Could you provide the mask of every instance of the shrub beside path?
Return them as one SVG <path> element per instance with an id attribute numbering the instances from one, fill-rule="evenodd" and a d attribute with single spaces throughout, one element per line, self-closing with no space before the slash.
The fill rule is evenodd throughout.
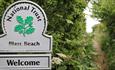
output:
<path id="1" fill-rule="evenodd" d="M 95 48 L 97 55 L 97 57 L 95 57 L 95 61 L 97 64 L 99 68 L 99 70 L 108 70 L 107 61 L 106 55 L 104 51 L 102 51 L 101 47 L 102 49 L 102 47 L 98 41 L 94 40 L 93 41 L 93 47 Z"/>

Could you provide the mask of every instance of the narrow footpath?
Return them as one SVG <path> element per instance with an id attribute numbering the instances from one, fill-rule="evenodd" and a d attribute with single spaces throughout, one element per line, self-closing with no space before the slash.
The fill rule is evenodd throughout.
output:
<path id="1" fill-rule="evenodd" d="M 95 40 L 93 40 L 93 45 L 96 51 L 97 55 L 97 58 L 96 56 L 95 60 L 99 68 L 99 70 L 108 70 L 107 64 L 106 53 L 105 55 L 104 51 L 102 51 L 100 43 Z"/>

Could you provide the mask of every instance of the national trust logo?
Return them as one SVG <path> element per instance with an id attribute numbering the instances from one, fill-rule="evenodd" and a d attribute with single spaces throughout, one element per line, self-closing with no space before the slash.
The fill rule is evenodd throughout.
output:
<path id="1" fill-rule="evenodd" d="M 20 16 L 17 16 L 16 19 L 19 24 L 15 26 L 14 31 L 20 33 L 18 34 L 22 34 L 25 38 L 25 36 L 31 34 L 35 32 L 35 28 L 33 26 L 33 17 L 31 16 L 27 16 L 25 20 Z"/>

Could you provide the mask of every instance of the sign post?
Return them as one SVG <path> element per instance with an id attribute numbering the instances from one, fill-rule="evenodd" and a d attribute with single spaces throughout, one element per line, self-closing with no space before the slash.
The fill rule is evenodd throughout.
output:
<path id="1" fill-rule="evenodd" d="M 29 68 L 29 70 L 36 69 L 34 70 L 43 69 L 41 70 L 46 69 L 44 70 L 48 69 L 51 69 L 51 55 L 49 54 L 33 54 L 35 55 L 31 54 L 27 54 L 23 55 L 0 55 L 0 70 L 19 70 L 17 69 L 21 70 L 25 70 L 24 69 L 28 70 Z"/>
<path id="2" fill-rule="evenodd" d="M 31 70 L 32 66 L 33 68 L 44 69 L 46 68 L 51 69 L 51 54 L 50 56 L 52 49 L 52 36 L 46 35 L 45 32 L 47 28 L 47 19 L 46 15 L 44 11 L 40 6 L 33 2 L 24 0 L 25 1 L 18 1 L 10 5 L 6 10 L 3 15 L 2 22 L 2 27 L 3 33 L 4 34 L 0 35 L 0 53 L 26 53 L 29 55 L 16 55 L 18 54 L 12 55 L 0 55 L 0 61 L 3 61 L 1 62 L 0 63 L 0 69 L 3 68 L 12 68 L 14 67 L 23 68 L 23 64 L 25 69 L 29 67 L 30 67 Z M 29 61 L 30 61 L 37 60 L 37 58 L 40 63 L 37 64 L 39 65 L 31 66 L 25 64 L 30 62 Z M 6 61 L 9 62 L 11 62 L 11 66 L 6 66 L 9 65 L 5 63 Z M 37 55 L 36 54 L 30 55 L 27 53 L 37 53 Z M 39 54 L 40 53 L 50 53 L 48 54 Z M 20 65 L 19 65 L 21 62 L 22 60 L 22 66 Z M 28 61 L 26 62 L 25 60 L 30 60 Z M 44 62 L 45 60 L 46 62 L 46 63 Z M 34 62 L 37 63 L 36 61 Z M 38 57 L 36 56 L 38 55 Z M 47 65 L 44 65 L 45 64 Z"/>

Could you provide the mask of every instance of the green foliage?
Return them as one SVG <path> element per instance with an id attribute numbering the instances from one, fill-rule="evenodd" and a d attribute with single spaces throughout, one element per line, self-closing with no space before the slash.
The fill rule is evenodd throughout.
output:
<path id="1" fill-rule="evenodd" d="M 24 21 L 23 18 L 21 16 L 17 16 L 16 20 L 17 18 L 17 22 L 20 22 L 18 23 L 20 24 L 15 26 L 15 30 L 13 31 L 18 32 L 20 33 L 18 34 L 23 34 L 24 37 L 25 35 L 26 34 L 31 34 L 35 31 L 35 27 L 34 29 L 32 25 L 33 17 L 29 16 L 28 15 Z"/>
<path id="2" fill-rule="evenodd" d="M 104 23 L 101 23 L 94 26 L 93 29 L 94 36 L 96 41 L 100 43 L 102 46 L 105 46 L 105 42 L 110 40 L 109 39 L 110 37 L 109 37 L 109 31 L 107 30 L 107 26 Z M 103 47 L 102 47 L 103 48 Z M 105 47 L 104 48 L 105 48 Z"/>
<path id="3" fill-rule="evenodd" d="M 98 3 L 94 2 L 93 5 L 94 3 L 94 9 L 93 10 L 94 16 L 100 19 L 101 21 L 100 22 L 104 24 L 107 28 L 108 36 L 105 38 L 108 40 L 104 40 L 103 47 L 104 50 L 107 54 L 109 66 L 109 70 L 114 70 L 115 68 L 115 58 L 114 60 L 115 56 L 115 5 L 114 7 L 115 3 L 115 0 L 98 0 Z M 104 33 L 106 34 L 105 31 Z"/>
<path id="4" fill-rule="evenodd" d="M 85 8 L 87 5 L 87 1 L 83 0 L 31 0 L 39 4 L 44 10 L 48 18 L 48 28 L 46 33 L 53 36 L 53 49 L 52 58 L 57 57 L 54 60 L 53 64 L 52 62 L 52 70 L 96 70 L 96 66 L 93 60 L 93 55 L 94 57 L 95 53 L 92 47 L 92 34 L 91 36 L 86 33 L 86 27 L 85 20 L 83 12 Z M 25 21 L 21 18 L 19 17 L 18 21 L 20 24 L 16 26 L 16 31 L 19 30 L 21 29 L 24 30 L 25 24 L 24 22 L 28 22 L 27 23 L 31 25 L 33 23 L 28 23 L 29 22 L 25 20 Z M 63 57 L 59 55 L 57 55 L 57 53 L 61 53 L 65 55 Z M 26 33 L 32 33 L 27 31 L 29 30 L 26 30 Z M 19 31 L 18 32 L 23 34 L 23 31 L 19 32 Z M 0 11 L 4 11 L 3 9 Z M 32 30 L 31 28 L 29 31 Z M 5 1 L 6 3 L 7 3 L 7 1 Z M 12 3 L 10 2 L 8 2 L 8 3 Z M 31 19 L 28 20 L 31 21 Z M 14 0 L 16 1 L 18 0 Z"/>
<path id="5" fill-rule="evenodd" d="M 21 16 L 17 16 L 16 20 L 17 18 L 17 20 L 20 24 L 24 24 L 24 21 L 22 17 Z"/>
<path id="6" fill-rule="evenodd" d="M 44 2 L 40 1 L 38 2 L 41 7 L 44 8 L 44 9 L 48 17 L 48 21 L 49 23 L 48 28 L 48 32 L 47 32 L 50 36 L 50 33 L 53 37 L 53 57 L 57 57 L 61 59 L 63 61 L 62 63 L 58 65 L 59 64 L 53 64 L 53 65 L 52 69 L 55 70 L 96 70 L 96 67 L 92 57 L 93 57 L 93 51 L 94 51 L 92 47 L 92 43 L 93 42 L 89 41 L 88 36 L 85 32 L 86 31 L 85 24 L 85 20 L 84 16 L 83 11 L 84 10 L 86 6 L 86 2 L 83 0 L 46 0 L 48 1 L 44 0 L 42 1 Z M 68 58 L 69 59 L 63 59 L 56 55 L 56 53 L 61 53 L 65 54 Z"/>
<path id="7" fill-rule="evenodd" d="M 5 10 L 10 4 L 14 2 L 13 0 L 0 0 L 0 23 L 1 23 L 1 19 Z M 1 24 L 0 25 L 0 34 L 2 34 L 3 33 Z"/>

